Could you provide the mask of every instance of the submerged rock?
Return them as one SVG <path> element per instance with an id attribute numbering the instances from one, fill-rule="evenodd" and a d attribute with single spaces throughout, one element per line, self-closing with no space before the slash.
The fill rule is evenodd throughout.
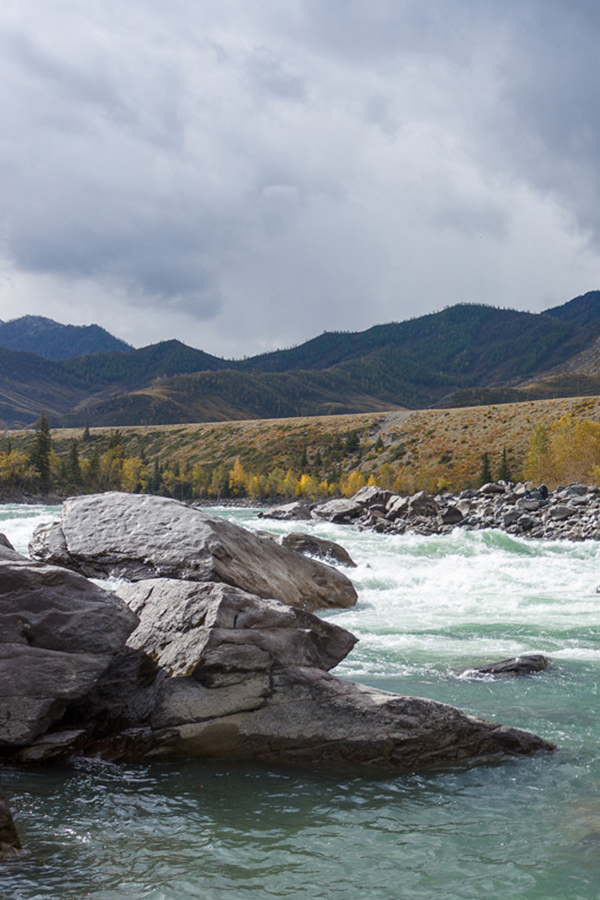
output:
<path id="1" fill-rule="evenodd" d="M 529 675 L 544 670 L 548 665 L 548 659 L 544 656 L 540 654 L 536 655 L 520 656 L 488 665 L 467 670 L 468 673 L 499 675 Z"/>
<path id="2" fill-rule="evenodd" d="M 295 607 L 308 610 L 353 606 L 358 596 L 350 580 L 339 571 L 318 561 L 304 557 L 223 519 L 167 498 L 111 492 L 104 494 L 72 498 L 64 502 L 60 523 L 37 527 L 30 544 L 30 553 L 35 558 L 70 567 L 86 575 L 104 577 L 114 574 L 134 581 L 158 576 L 201 582 L 224 582 L 264 598 L 275 598 Z"/>
<path id="3" fill-rule="evenodd" d="M 301 532 L 292 532 L 283 536 L 281 540 L 282 545 L 298 553 L 315 557 L 330 562 L 336 562 L 345 566 L 355 568 L 356 564 L 345 549 L 338 543 Z"/>
<path id="4" fill-rule="evenodd" d="M 14 822 L 10 808 L 6 800 L 0 786 L 0 859 L 4 856 L 11 856 L 21 849 L 21 844 Z"/>

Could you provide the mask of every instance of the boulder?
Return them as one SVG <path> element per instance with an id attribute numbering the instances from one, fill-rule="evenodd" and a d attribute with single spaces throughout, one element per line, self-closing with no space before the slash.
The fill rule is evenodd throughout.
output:
<path id="1" fill-rule="evenodd" d="M 121 645 L 84 696 L 79 687 L 72 697 L 60 697 L 63 716 L 58 729 L 50 717 L 45 724 L 54 726 L 47 734 L 31 728 L 27 747 L 22 736 L 12 757 L 20 760 L 61 759 L 73 753 L 134 761 L 192 756 L 242 758 L 262 761 L 312 764 L 357 765 L 390 770 L 493 760 L 509 755 L 551 750 L 553 746 L 535 735 L 469 716 L 452 707 L 428 700 L 399 696 L 339 680 L 326 672 L 346 656 L 356 640 L 350 633 L 311 614 L 271 599 L 264 599 L 228 585 L 158 578 L 120 586 L 119 597 L 112 598 L 113 618 L 128 604 L 126 626 L 111 645 Z M 60 615 L 54 618 L 55 594 L 48 590 L 47 621 L 63 643 L 69 641 L 72 658 L 81 655 L 79 642 L 89 640 L 75 628 L 62 627 Z M 83 580 L 73 573 L 54 569 L 55 579 L 61 584 Z M 92 622 L 96 609 L 77 600 L 78 607 L 86 608 L 85 620 Z M 27 672 L 35 688 L 43 677 Z M 140 622 L 123 644 L 131 622 Z M 63 675 L 69 685 L 73 679 L 73 667 Z M 27 718 L 27 709 L 15 708 L 16 716 Z M 49 566 L 28 566 L 41 571 Z"/>
<path id="2" fill-rule="evenodd" d="M 343 659 L 356 640 L 351 634 L 310 614 L 221 585 L 188 584 L 166 579 L 122 586 L 118 593 L 139 616 L 140 624 L 127 643 L 131 650 L 156 661 L 162 676 L 156 679 L 152 707 L 143 719 L 127 721 L 121 733 L 104 735 L 89 750 L 106 758 L 127 760 L 176 758 L 185 756 L 245 758 L 273 762 L 349 765 L 395 770 L 429 765 L 494 760 L 508 754 L 530 754 L 553 746 L 532 734 L 481 720 L 434 701 L 398 696 L 337 679 L 326 671 Z"/>
<path id="3" fill-rule="evenodd" d="M 163 684 L 164 704 L 158 706 L 150 727 L 137 733 L 130 732 L 125 742 L 106 741 L 97 748 L 106 757 L 114 759 L 168 759 L 188 756 L 244 758 L 273 763 L 348 766 L 397 771 L 441 765 L 489 762 L 510 755 L 527 755 L 553 749 L 553 745 L 532 734 L 467 715 L 453 707 L 430 700 L 400 696 L 338 679 L 320 669 L 301 667 L 275 667 L 270 674 L 269 685 L 242 699 L 238 691 L 231 713 L 211 716 L 210 695 L 214 692 L 191 679 L 171 679 Z M 232 688 L 216 688 L 221 693 Z"/>
<path id="4" fill-rule="evenodd" d="M 339 498 L 328 501 L 315 507 L 312 512 L 313 517 L 321 518 L 333 523 L 346 523 L 352 521 L 360 516 L 364 511 L 361 505 L 350 499 Z"/>
<path id="5" fill-rule="evenodd" d="M 539 653 L 534 655 L 520 656 L 499 662 L 467 670 L 467 673 L 499 675 L 503 676 L 508 675 L 528 675 L 544 670 L 548 665 L 548 659 Z"/>
<path id="6" fill-rule="evenodd" d="M 0 858 L 13 855 L 21 849 L 21 844 L 14 822 L 10 808 L 0 787 Z"/>
<path id="7" fill-rule="evenodd" d="M 516 523 L 518 527 L 521 531 L 530 531 L 534 527 L 535 523 L 535 519 L 531 516 L 525 513 L 524 513 L 519 516 Z"/>
<path id="8" fill-rule="evenodd" d="M 127 642 L 128 647 L 147 653 L 168 676 L 192 676 L 207 686 L 242 680 L 247 672 L 269 671 L 274 664 L 316 667 L 329 670 L 346 657 L 356 642 L 356 638 L 344 629 L 276 600 L 265 600 L 233 587 L 221 584 L 201 584 L 165 579 L 156 579 L 121 586 L 116 593 L 139 618 L 139 625 Z"/>
<path id="9" fill-rule="evenodd" d="M 588 492 L 588 488 L 586 485 L 579 483 L 570 483 L 566 489 L 565 493 L 570 496 L 585 496 Z"/>
<path id="10" fill-rule="evenodd" d="M 424 491 L 420 491 L 409 498 L 409 515 L 411 518 L 418 517 L 422 517 L 426 518 L 439 516 L 440 507 L 432 496 Z"/>
<path id="11" fill-rule="evenodd" d="M 385 507 L 392 497 L 396 496 L 389 490 L 380 488 L 376 486 L 367 485 L 360 489 L 351 499 L 355 503 L 367 508 L 374 506 L 381 507 Z"/>
<path id="12" fill-rule="evenodd" d="M 263 510 L 258 513 L 258 518 L 267 518 L 286 521 L 289 520 L 311 520 L 311 507 L 305 503 L 298 501 Z"/>
<path id="13" fill-rule="evenodd" d="M 405 518 L 408 514 L 409 510 L 409 502 L 408 498 L 403 497 L 396 495 L 392 495 L 386 506 L 386 517 L 393 522 L 401 518 Z"/>
<path id="14" fill-rule="evenodd" d="M 479 488 L 479 492 L 484 495 L 494 495 L 505 494 L 507 489 L 505 485 L 500 483 L 495 483 L 487 483 L 483 485 Z"/>
<path id="15" fill-rule="evenodd" d="M 264 598 L 276 598 L 292 606 L 308 610 L 332 607 L 349 607 L 356 603 L 357 595 L 349 579 L 336 569 L 293 552 L 271 540 L 263 538 L 226 520 L 167 498 L 111 492 L 103 494 L 71 498 L 63 504 L 61 521 L 37 528 L 30 544 L 30 553 L 35 558 L 70 567 L 88 576 L 105 577 L 112 575 L 138 580 L 155 577 L 168 577 L 201 582 L 221 582 L 235 586 Z"/>
<path id="16" fill-rule="evenodd" d="M 355 568 L 356 565 L 346 550 L 338 543 L 301 532 L 292 532 L 283 536 L 281 540 L 282 545 L 296 552 L 318 558 L 331 563 L 335 562 L 345 566 Z"/>
<path id="17" fill-rule="evenodd" d="M 461 523 L 464 517 L 462 512 L 455 506 L 449 503 L 446 508 L 440 512 L 440 520 L 443 525 L 455 525 Z"/>
<path id="18" fill-rule="evenodd" d="M 61 718 L 69 702 L 86 694 L 111 662 L 137 624 L 137 617 L 122 601 L 75 573 L 56 567 L 33 562 L 3 547 L 0 559 L 0 748 L 10 748 L 28 745 Z"/>
<path id="19" fill-rule="evenodd" d="M 559 504 L 550 508 L 549 513 L 550 517 L 558 521 L 562 521 L 569 518 L 575 514 L 575 509 L 571 506 L 563 505 Z"/>
<path id="20" fill-rule="evenodd" d="M 504 514 L 502 519 L 503 525 L 506 528 L 517 523 L 520 518 L 522 514 L 519 510 L 511 509 Z"/>

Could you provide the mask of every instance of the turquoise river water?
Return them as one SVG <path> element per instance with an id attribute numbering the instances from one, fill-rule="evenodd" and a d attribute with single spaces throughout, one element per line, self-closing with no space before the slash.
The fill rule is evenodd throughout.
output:
<path id="1" fill-rule="evenodd" d="M 336 674 L 379 687 L 447 702 L 478 715 L 535 731 L 558 745 L 556 754 L 487 766 L 373 776 L 200 761 L 132 766 L 83 761 L 69 766 L 29 768 L 1 767 L 0 776 L 28 853 L 0 868 L 0 900 L 263 900 L 277 897 L 292 900 L 440 900 L 509 900 L 595 900 L 600 897 L 600 725 L 598 689 L 600 678 L 600 542 L 568 543 L 519 540 L 496 531 L 455 533 L 442 537 L 383 536 L 322 523 L 314 532 L 341 541 L 359 565 L 351 573 L 360 597 L 355 609 L 330 613 L 327 617 L 354 632 L 361 640 Z M 477 679 L 463 673 L 466 668 L 529 652 L 546 653 L 552 665 L 539 675 L 518 679 Z M 0 506 L 0 529 L 23 551 L 36 524 L 57 516 L 57 508 Z M 283 532 L 287 526 L 257 519 L 253 510 L 221 510 L 222 514 L 246 526 Z"/>

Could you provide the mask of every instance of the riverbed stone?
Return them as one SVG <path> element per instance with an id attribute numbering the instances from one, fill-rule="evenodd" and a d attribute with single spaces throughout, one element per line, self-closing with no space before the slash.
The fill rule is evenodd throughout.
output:
<path id="1" fill-rule="evenodd" d="M 395 496 L 392 491 L 375 486 L 368 485 L 363 487 L 351 498 L 353 502 L 357 503 L 366 508 L 375 506 L 385 508 L 390 499 Z"/>
<path id="2" fill-rule="evenodd" d="M 551 518 L 558 521 L 562 521 L 567 519 L 574 515 L 576 511 L 572 506 L 560 505 L 552 507 L 549 511 L 549 514 Z"/>
<path id="3" fill-rule="evenodd" d="M 103 494 L 71 498 L 63 504 L 61 522 L 36 529 L 30 544 L 30 554 L 35 558 L 68 566 L 88 576 L 105 577 L 113 575 L 135 581 L 155 577 L 171 577 L 198 582 L 221 582 L 235 586 L 264 598 L 274 598 L 301 609 L 315 609 L 353 606 L 358 598 L 353 585 L 345 575 L 328 565 L 293 552 L 271 540 L 265 539 L 222 518 L 164 497 L 111 492 Z"/>
<path id="4" fill-rule="evenodd" d="M 505 494 L 507 489 L 505 484 L 501 483 L 491 482 L 483 485 L 479 488 L 479 492 L 484 495 L 494 495 Z"/>
<path id="5" fill-rule="evenodd" d="M 440 518 L 443 525 L 457 525 L 462 521 L 464 517 L 461 511 L 454 504 L 448 504 L 446 508 L 441 511 Z"/>

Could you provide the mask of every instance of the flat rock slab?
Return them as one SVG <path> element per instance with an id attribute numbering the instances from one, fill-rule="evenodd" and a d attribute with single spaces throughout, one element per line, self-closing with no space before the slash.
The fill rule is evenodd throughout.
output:
<path id="1" fill-rule="evenodd" d="M 206 688 L 185 678 L 185 697 L 180 690 L 179 705 L 171 703 L 155 719 L 154 728 L 127 735 L 125 741 L 107 742 L 96 749 L 107 758 L 129 760 L 143 758 L 224 757 L 306 765 L 357 766 L 390 771 L 420 770 L 426 767 L 489 762 L 515 755 L 529 755 L 554 750 L 554 745 L 530 733 L 470 716 L 453 707 L 430 700 L 396 695 L 340 680 L 320 670 L 299 667 L 273 670 L 269 690 L 249 698 L 247 708 L 217 717 L 201 717 L 202 708 L 207 709 Z M 181 722 L 182 709 L 189 719 Z"/>
<path id="2" fill-rule="evenodd" d="M 203 582 L 223 582 L 264 598 L 273 598 L 298 608 L 307 610 L 354 606 L 357 598 L 356 591 L 348 578 L 332 567 L 302 556 L 223 519 L 167 498 L 111 492 L 103 494 L 72 498 L 64 502 L 60 522 L 37 527 L 30 545 L 30 553 L 35 558 L 70 567 L 88 576 L 105 577 L 114 575 L 133 580 L 161 577 Z"/>

